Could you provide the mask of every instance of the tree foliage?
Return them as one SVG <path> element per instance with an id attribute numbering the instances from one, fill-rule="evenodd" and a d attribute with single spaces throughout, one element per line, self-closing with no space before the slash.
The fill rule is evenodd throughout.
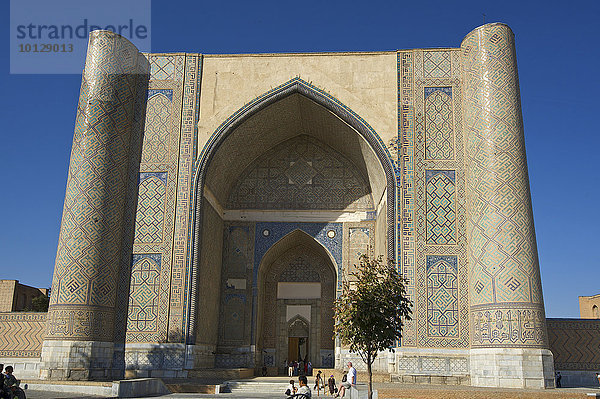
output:
<path id="1" fill-rule="evenodd" d="M 372 372 L 371 367 L 379 352 L 385 350 L 395 351 L 393 348 L 401 337 L 404 320 L 411 320 L 411 301 L 406 297 L 405 280 L 398 271 L 393 261 L 384 262 L 383 257 L 371 258 L 366 255 L 362 255 L 357 270 L 344 279 L 341 294 L 335 302 L 334 308 L 335 314 L 335 334 L 340 338 L 342 345 L 349 347 L 350 352 L 358 353 L 366 364 L 369 377 L 369 398 L 372 398 Z"/>
<path id="2" fill-rule="evenodd" d="M 49 302 L 50 298 L 48 296 L 44 295 L 39 295 L 41 296 L 34 297 L 31 302 L 31 307 L 27 309 L 25 310 L 27 311 L 38 312 L 47 312 L 49 307 Z"/>

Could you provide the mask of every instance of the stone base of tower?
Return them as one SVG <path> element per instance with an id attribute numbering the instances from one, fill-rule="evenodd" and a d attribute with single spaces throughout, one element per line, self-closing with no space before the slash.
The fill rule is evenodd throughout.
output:
<path id="1" fill-rule="evenodd" d="M 542 389 L 555 387 L 553 356 L 549 350 L 541 349 L 491 348 L 479 348 L 470 350 L 471 386 L 491 387 L 524 388 Z"/>
<path id="2" fill-rule="evenodd" d="M 113 342 L 91 341 L 65 341 L 46 340 L 43 344 L 41 354 L 42 366 L 40 372 L 40 378 L 50 380 L 71 380 L 75 381 L 90 380 L 110 380 L 123 378 L 124 371 L 123 364 L 119 367 L 114 363 L 122 363 L 124 352 L 117 347 Z"/>

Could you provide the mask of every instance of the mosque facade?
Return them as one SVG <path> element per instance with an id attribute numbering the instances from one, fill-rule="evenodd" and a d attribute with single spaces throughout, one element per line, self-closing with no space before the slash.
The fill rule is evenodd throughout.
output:
<path id="1" fill-rule="evenodd" d="M 282 372 L 286 360 L 308 359 L 318 368 L 341 368 L 347 359 L 362 367 L 358 357 L 340 345 L 333 332 L 333 303 L 345 278 L 353 271 L 362 253 L 394 260 L 407 280 L 407 292 L 413 304 L 413 318 L 406 323 L 397 349 L 379 354 L 374 369 L 399 376 L 465 378 L 473 386 L 554 387 L 554 365 L 548 342 L 526 159 L 514 36 L 508 25 L 486 24 L 469 33 L 458 48 L 415 49 L 384 52 L 214 55 L 185 53 L 143 54 L 123 38 L 109 31 L 92 31 L 82 81 L 48 317 L 41 353 L 42 378 L 80 380 L 128 376 L 193 377 L 211 371 L 267 368 L 270 373 Z"/>

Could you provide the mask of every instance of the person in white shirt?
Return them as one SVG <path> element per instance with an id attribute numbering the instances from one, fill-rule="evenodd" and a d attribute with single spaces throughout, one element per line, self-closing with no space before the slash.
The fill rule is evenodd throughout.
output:
<path id="1" fill-rule="evenodd" d="M 344 397 L 346 390 L 350 388 L 351 386 L 356 384 L 356 380 L 357 376 L 356 369 L 353 367 L 352 362 L 348 362 L 347 365 L 349 369 L 347 374 L 347 378 L 346 381 L 342 380 L 342 381 L 339 392 L 337 393 L 335 397 Z"/>
<path id="2" fill-rule="evenodd" d="M 305 375 L 301 375 L 300 377 L 299 375 L 299 386 L 297 394 L 303 394 L 305 399 L 306 398 L 311 398 L 311 391 L 307 384 L 308 382 L 307 378 Z"/>
<path id="3" fill-rule="evenodd" d="M 353 366 L 351 362 L 348 362 L 349 371 L 348 372 L 348 379 L 351 385 L 356 385 L 357 373 L 356 369 Z"/>

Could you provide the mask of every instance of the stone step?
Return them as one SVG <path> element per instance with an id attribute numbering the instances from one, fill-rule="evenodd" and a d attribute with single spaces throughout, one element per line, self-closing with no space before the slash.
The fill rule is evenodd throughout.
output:
<path id="1" fill-rule="evenodd" d="M 225 384 L 230 392 L 235 393 L 241 392 L 256 393 L 275 393 L 279 392 L 283 393 L 288 388 L 289 382 L 268 382 L 246 381 L 227 381 Z"/>

